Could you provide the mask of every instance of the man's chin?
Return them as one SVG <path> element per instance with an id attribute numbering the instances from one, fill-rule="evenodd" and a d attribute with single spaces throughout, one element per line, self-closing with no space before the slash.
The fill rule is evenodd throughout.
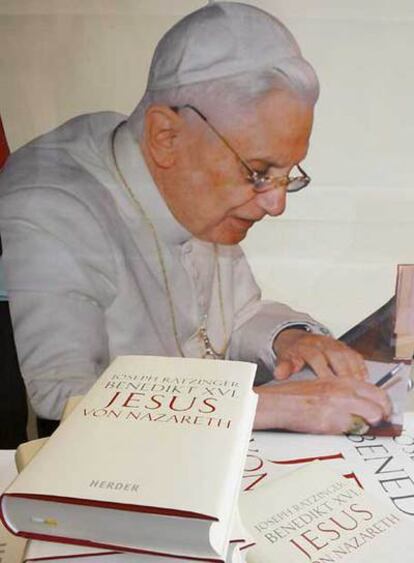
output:
<path id="1" fill-rule="evenodd" d="M 203 240 L 214 243 L 225 245 L 234 245 L 240 243 L 246 236 L 250 227 L 246 228 L 229 228 L 219 227 L 208 232 L 204 233 L 197 237 Z"/>
<path id="2" fill-rule="evenodd" d="M 243 232 L 245 233 L 239 233 L 230 235 L 230 234 L 219 238 L 213 242 L 224 245 L 234 245 L 239 243 L 246 237 L 247 233 L 247 231 Z"/>

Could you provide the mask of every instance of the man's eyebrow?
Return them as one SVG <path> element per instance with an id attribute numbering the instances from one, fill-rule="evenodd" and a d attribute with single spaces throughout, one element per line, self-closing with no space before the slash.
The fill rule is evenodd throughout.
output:
<path id="1" fill-rule="evenodd" d="M 279 161 L 277 161 L 272 157 L 263 156 L 260 156 L 256 157 L 252 157 L 246 160 L 250 164 L 257 163 L 261 163 L 265 165 L 269 168 L 272 167 L 279 168 L 283 168 L 287 165 Z"/>

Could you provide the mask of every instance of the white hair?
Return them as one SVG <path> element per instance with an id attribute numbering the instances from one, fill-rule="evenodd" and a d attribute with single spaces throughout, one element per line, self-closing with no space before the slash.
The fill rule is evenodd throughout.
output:
<path id="1" fill-rule="evenodd" d="M 171 107 L 178 107 L 188 104 L 192 105 L 210 117 L 215 115 L 217 121 L 226 118 L 230 120 L 238 117 L 242 108 L 254 103 L 271 91 L 277 90 L 288 91 L 297 96 L 308 105 L 315 105 L 319 95 L 319 83 L 315 73 L 311 67 L 304 69 L 302 65 L 296 67 L 292 64 L 288 73 L 280 70 L 244 73 L 239 75 L 162 90 L 147 90 L 128 120 L 129 127 L 135 138 L 139 141 L 143 139 L 146 111 L 153 105 L 165 105 Z"/>

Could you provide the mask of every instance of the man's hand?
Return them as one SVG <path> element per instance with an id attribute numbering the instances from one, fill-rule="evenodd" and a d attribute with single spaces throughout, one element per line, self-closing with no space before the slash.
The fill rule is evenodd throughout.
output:
<path id="1" fill-rule="evenodd" d="M 276 338 L 273 345 L 278 361 L 277 365 L 274 371 L 274 377 L 279 380 L 286 379 L 306 366 L 310 367 L 320 379 L 337 377 L 352 378 L 363 380 L 367 375 L 367 370 L 362 356 L 343 343 L 328 336 L 313 334 L 300 329 L 293 328 L 282 331 Z"/>
<path id="2" fill-rule="evenodd" d="M 268 386 L 261 386 L 254 388 L 259 397 L 258 406 L 254 426 L 255 430 L 273 428 L 310 433 L 333 434 L 340 434 L 348 432 L 354 424 L 355 416 L 360 417 L 371 425 L 376 425 L 382 420 L 389 418 L 393 409 L 386 392 L 369 383 L 355 379 L 338 377 L 294 382 L 285 382 Z"/>

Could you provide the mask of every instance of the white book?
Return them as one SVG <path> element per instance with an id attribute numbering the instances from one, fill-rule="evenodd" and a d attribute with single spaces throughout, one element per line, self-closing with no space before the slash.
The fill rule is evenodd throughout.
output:
<path id="1" fill-rule="evenodd" d="M 4 521 L 13 533 L 35 539 L 78 544 L 107 549 L 211 560 L 225 561 L 237 497 L 257 401 L 252 388 L 256 366 L 248 363 L 144 356 L 124 356 L 116 359 L 3 495 L 1 505 Z"/>
<path id="2" fill-rule="evenodd" d="M 247 554 L 247 563 L 306 563 L 334 563 L 340 561 L 346 563 L 389 563 L 398 561 L 411 562 L 414 551 L 414 540 L 412 524 L 396 511 L 368 494 L 353 480 L 347 479 L 324 467 L 323 463 L 315 462 L 277 480 L 271 481 L 242 496 L 240 500 L 241 515 L 246 525 L 256 540 L 256 544 Z"/>
<path id="3" fill-rule="evenodd" d="M 118 551 L 111 551 L 98 548 L 89 548 L 84 546 L 34 540 L 27 540 L 23 563 L 39 561 L 46 561 L 50 563 L 59 563 L 72 562 L 77 559 L 84 563 L 90 562 L 97 563 L 115 563 L 119 562 L 126 563 L 179 563 L 180 559 L 163 556 L 133 553 L 125 553 Z M 244 560 L 244 555 L 249 547 L 255 543 L 244 527 L 241 522 L 238 510 L 236 510 L 232 526 L 231 538 L 226 557 L 226 563 L 238 563 Z M 45 444 L 49 438 L 43 438 L 21 444 L 16 451 L 15 458 L 17 468 L 19 472 L 30 462 Z M 65 408 L 62 420 L 64 420 L 80 401 L 82 396 L 71 398 Z M 186 559 L 186 563 L 198 563 L 193 559 Z M 5 532 L 16 542 L 17 537 Z"/>
<path id="4" fill-rule="evenodd" d="M 55 563 L 72 563 L 77 560 L 82 563 L 183 563 L 182 558 L 175 558 L 167 556 L 152 555 L 147 553 L 144 554 L 105 550 L 97 548 L 89 548 L 85 546 L 71 545 L 53 542 L 49 542 L 37 540 L 28 540 L 22 563 L 42 562 Z M 237 514 L 237 521 L 232 528 L 232 538 L 239 538 L 230 541 L 225 562 L 228 563 L 237 563 L 244 560 L 244 552 L 240 552 L 239 546 L 244 544 L 247 533 L 243 527 Z M 184 563 L 200 563 L 199 559 L 186 558 Z M 252 545 L 251 539 L 249 544 Z"/>
<path id="5" fill-rule="evenodd" d="M 409 518 L 414 524 L 414 412 L 404 414 L 404 427 L 400 436 L 392 437 L 370 436 L 325 436 L 283 432 L 254 432 L 247 459 L 250 460 L 244 473 L 243 490 L 249 491 L 286 474 L 297 468 L 306 466 L 316 460 L 320 461 L 325 467 L 361 484 L 366 490 L 403 516 Z"/>
<path id="6" fill-rule="evenodd" d="M 137 554 L 129 554 L 117 552 L 112 553 L 107 551 L 90 555 L 85 551 L 82 555 L 74 554 L 66 556 L 59 555 L 58 557 L 48 555 L 44 557 L 38 555 L 33 558 L 29 556 L 23 559 L 23 563 L 32 563 L 41 561 L 45 561 L 49 563 L 73 563 L 77 560 L 81 563 L 167 563 L 197 563 L 201 560 L 193 560 L 187 559 L 183 562 L 182 559 L 172 559 L 168 557 L 160 557 L 156 556 L 150 557 L 147 555 L 140 556 Z M 246 560 L 243 554 L 237 547 L 231 550 L 231 554 L 226 559 L 226 563 L 242 563 Z"/>

